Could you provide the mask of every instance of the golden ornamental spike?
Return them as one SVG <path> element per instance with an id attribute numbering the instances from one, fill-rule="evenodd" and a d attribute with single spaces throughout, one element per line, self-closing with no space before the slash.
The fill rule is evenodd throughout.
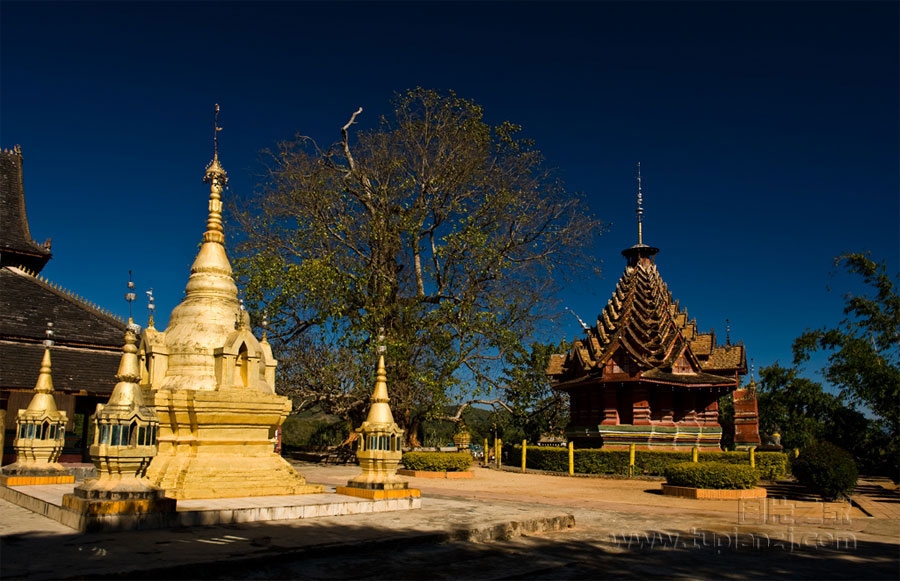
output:
<path id="1" fill-rule="evenodd" d="M 218 115 L 221 108 L 216 103 L 214 118 L 214 158 L 207 167 L 203 181 L 210 184 L 209 214 L 207 224 L 207 230 L 204 235 L 204 242 L 212 242 L 224 244 L 224 230 L 222 220 L 222 207 L 221 196 L 228 182 L 227 174 L 221 165 L 218 158 L 218 132 L 222 130 L 218 125 Z"/>

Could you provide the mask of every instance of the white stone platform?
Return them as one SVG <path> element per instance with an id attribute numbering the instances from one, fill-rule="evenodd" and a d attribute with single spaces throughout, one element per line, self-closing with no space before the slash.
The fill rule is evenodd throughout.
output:
<path id="1" fill-rule="evenodd" d="M 16 486 L 0 486 L 0 498 L 57 521 L 75 530 L 96 532 L 120 530 L 142 530 L 162 528 L 204 526 L 269 521 L 304 519 L 397 511 L 421 508 L 421 497 L 377 500 L 362 499 L 334 493 L 335 487 L 325 487 L 326 493 L 317 494 L 209 499 L 179 500 L 175 513 L 87 516 L 61 506 L 63 495 L 73 492 L 75 484 L 62 485 Z"/>

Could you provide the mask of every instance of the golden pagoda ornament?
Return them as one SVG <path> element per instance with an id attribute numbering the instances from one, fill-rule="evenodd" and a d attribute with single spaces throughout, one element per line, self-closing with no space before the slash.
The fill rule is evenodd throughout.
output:
<path id="1" fill-rule="evenodd" d="M 420 497 L 420 490 L 408 488 L 408 482 L 397 475 L 396 471 L 402 457 L 402 445 L 404 432 L 394 421 L 389 404 L 384 355 L 379 355 L 375 387 L 371 399 L 371 404 L 366 421 L 357 429 L 359 446 L 356 454 L 363 472 L 349 481 L 346 487 L 337 487 L 335 493 L 371 499 L 387 499 L 413 497 Z"/>
<path id="2" fill-rule="evenodd" d="M 43 343 L 45 348 L 32 400 L 27 408 L 19 410 L 16 421 L 16 437 L 13 444 L 17 457 L 15 462 L 2 468 L 0 472 L 0 484 L 7 486 L 58 484 L 66 484 L 75 482 L 74 475 L 58 462 L 64 446 L 65 430 L 68 419 L 65 411 L 58 410 L 54 396 L 50 350 L 53 345 L 53 323 L 47 322 L 46 338 Z"/>
<path id="3" fill-rule="evenodd" d="M 275 361 L 268 343 L 257 340 L 250 329 L 249 314 L 242 308 L 224 245 L 221 196 L 227 183 L 227 175 L 219 161 L 217 142 L 219 105 L 214 125 L 214 156 L 205 173 L 204 181 L 210 184 L 209 212 L 202 245 L 192 266 L 182 302 L 172 312 L 165 332 L 148 327 L 139 349 L 142 366 L 142 383 L 159 416 L 158 452 L 148 468 L 147 477 L 174 499 L 189 499 L 302 494 L 324 492 L 322 485 L 311 485 L 274 451 L 278 429 L 291 411 L 291 400 L 275 393 Z"/>
<path id="4" fill-rule="evenodd" d="M 132 515 L 137 520 L 175 513 L 176 501 L 165 496 L 165 491 L 153 485 L 146 477 L 146 470 L 157 451 L 156 440 L 159 423 L 155 409 L 146 403 L 139 383 L 141 372 L 136 339 L 140 329 L 129 317 L 115 386 L 106 404 L 98 404 L 93 419 L 93 442 L 89 450 L 98 477 L 87 479 L 70 493 L 63 496 L 63 506 L 82 514 L 86 520 L 83 530 L 102 530 L 106 519 L 117 523 L 122 515 Z M 129 281 L 126 299 L 131 305 L 135 297 L 133 282 Z"/>

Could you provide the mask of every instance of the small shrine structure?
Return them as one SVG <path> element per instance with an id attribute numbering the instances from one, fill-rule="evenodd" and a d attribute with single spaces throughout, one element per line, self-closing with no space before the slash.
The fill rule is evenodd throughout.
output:
<path id="1" fill-rule="evenodd" d="M 145 403 L 142 389 L 138 384 L 141 374 L 137 345 L 138 327 L 129 319 L 115 388 L 106 404 L 98 404 L 94 419 L 93 442 L 89 451 L 98 477 L 86 479 L 70 493 L 63 496 L 62 506 L 81 514 L 85 521 L 83 530 L 102 529 L 104 521 L 128 515 L 138 519 L 174 513 L 177 501 L 166 497 L 164 490 L 152 484 L 146 477 L 147 468 L 157 451 L 156 440 L 159 423 L 155 409 Z M 130 302 L 134 300 L 134 292 L 129 292 L 126 296 Z M 129 282 L 129 290 L 133 289 L 133 283 Z"/>
<path id="2" fill-rule="evenodd" d="M 406 480 L 397 475 L 397 468 L 402 458 L 402 446 L 404 431 L 395 423 L 389 404 L 384 356 L 380 354 L 377 368 L 375 388 L 371 397 L 371 405 L 366 419 L 356 431 L 359 435 L 359 448 L 356 454 L 363 472 L 349 481 L 346 487 L 336 487 L 335 493 L 371 499 L 389 499 L 413 497 L 420 497 L 420 490 L 409 488 Z"/>
<path id="3" fill-rule="evenodd" d="M 275 360 L 267 340 L 259 340 L 251 333 L 249 315 L 241 306 L 226 251 L 221 198 L 228 178 L 218 159 L 218 104 L 214 129 L 214 157 L 206 169 L 204 181 L 210 184 L 209 209 L 203 242 L 191 269 L 183 301 L 172 310 L 167 330 L 160 332 L 151 325 L 144 331 L 138 353 L 142 364 L 141 385 L 159 417 L 158 451 L 147 470 L 147 476 L 154 485 L 166 490 L 167 496 L 178 499 L 219 498 L 317 493 L 325 491 L 322 485 L 310 485 L 275 451 L 276 432 L 292 409 L 289 398 L 275 394 Z"/>
<path id="4" fill-rule="evenodd" d="M 640 169 L 638 165 L 638 243 L 622 251 L 627 265 L 612 295 L 593 326 L 582 323 L 585 335 L 575 340 L 569 352 L 551 356 L 547 371 L 553 388 L 570 395 L 570 422 L 565 435 L 579 447 L 602 447 L 606 449 L 628 449 L 633 443 L 638 450 L 719 449 L 722 432 L 718 419 L 718 399 L 739 388 L 741 376 L 747 373 L 746 351 L 742 344 L 732 344 L 727 335 L 725 345 L 718 345 L 714 332 L 700 333 L 696 323 L 672 296 L 659 273 L 654 258 L 660 249 L 642 243 L 642 198 Z"/>
<path id="5" fill-rule="evenodd" d="M 52 323 L 48 322 L 44 344 L 44 352 L 37 381 L 33 391 L 33 396 L 27 408 L 18 410 L 16 418 L 16 437 L 13 444 L 17 455 L 16 462 L 2 468 L 0 472 L 0 484 L 7 486 L 58 484 L 66 484 L 74 482 L 74 475 L 58 462 L 63 448 L 67 418 L 65 411 L 58 410 L 54 396 L 50 349 L 53 344 Z"/>

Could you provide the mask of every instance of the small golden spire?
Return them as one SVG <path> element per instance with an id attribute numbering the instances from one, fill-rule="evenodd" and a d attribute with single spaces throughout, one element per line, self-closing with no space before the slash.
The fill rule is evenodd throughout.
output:
<path id="1" fill-rule="evenodd" d="M 45 349 L 43 357 L 40 366 L 39 376 L 36 383 L 34 391 L 38 393 L 49 394 L 53 393 L 54 389 L 52 379 L 52 370 L 50 350 L 54 343 L 53 338 L 54 333 L 52 329 L 54 323 L 47 321 L 47 328 L 45 332 L 46 338 L 43 342 Z"/>
<path id="2" fill-rule="evenodd" d="M 207 224 L 207 230 L 204 235 L 204 242 L 212 242 L 224 244 L 224 231 L 222 221 L 222 208 L 221 195 L 228 182 L 227 174 L 221 165 L 218 158 L 218 144 L 217 135 L 222 128 L 218 126 L 218 115 L 221 108 L 216 103 L 214 119 L 214 158 L 207 167 L 203 181 L 211 184 L 209 207 L 209 214 Z"/>

